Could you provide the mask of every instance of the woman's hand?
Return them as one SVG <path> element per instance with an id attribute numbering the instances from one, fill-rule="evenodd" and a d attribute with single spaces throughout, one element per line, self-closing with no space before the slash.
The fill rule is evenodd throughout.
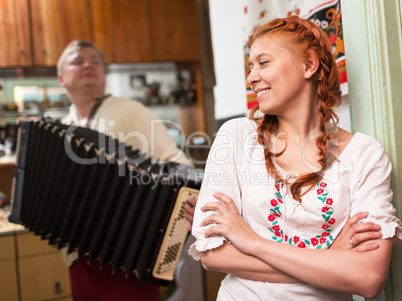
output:
<path id="1" fill-rule="evenodd" d="M 231 242 L 237 249 L 245 254 L 249 254 L 250 248 L 260 237 L 248 225 L 240 214 L 232 199 L 224 194 L 220 193 L 214 193 L 213 196 L 221 202 L 210 202 L 204 205 L 201 209 L 203 211 L 214 211 L 217 213 L 214 213 L 205 218 L 201 224 L 201 226 L 206 226 L 211 224 L 215 224 L 205 231 L 205 237 L 208 237 L 214 234 L 218 234 L 223 236 Z"/>
<path id="2" fill-rule="evenodd" d="M 368 242 L 371 240 L 377 239 L 381 237 L 380 226 L 371 222 L 359 223 L 359 221 L 367 217 L 369 212 L 361 212 L 349 218 L 341 232 L 335 240 L 331 247 L 333 249 L 351 249 L 355 251 L 361 252 L 365 252 L 374 250 L 379 247 L 377 243 L 372 243 Z"/>

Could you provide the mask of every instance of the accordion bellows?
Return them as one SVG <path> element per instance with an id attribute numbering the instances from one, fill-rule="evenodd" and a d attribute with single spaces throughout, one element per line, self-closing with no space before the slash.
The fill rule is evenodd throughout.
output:
<path id="1" fill-rule="evenodd" d="M 68 247 L 69 252 L 78 251 L 80 256 L 87 255 L 90 261 L 99 260 L 101 265 L 111 264 L 113 270 L 123 269 L 127 276 L 135 272 L 139 281 L 166 286 L 174 279 L 174 270 L 188 234 L 188 222 L 184 217 L 184 206 L 189 197 L 197 197 L 200 185 L 194 168 L 170 162 L 153 162 L 152 159 L 110 137 L 89 129 L 64 125 L 49 121 L 30 122 L 20 122 L 17 149 L 17 158 L 11 203 L 12 211 L 9 220 L 23 225 L 28 229 L 59 248 Z"/>

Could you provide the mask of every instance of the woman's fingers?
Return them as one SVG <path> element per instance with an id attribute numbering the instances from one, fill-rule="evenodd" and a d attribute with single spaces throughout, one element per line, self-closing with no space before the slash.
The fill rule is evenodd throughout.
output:
<path id="1" fill-rule="evenodd" d="M 210 224 L 221 224 L 222 222 L 222 216 L 218 214 L 213 213 L 208 216 L 201 222 L 200 226 L 206 226 Z"/>
<path id="2" fill-rule="evenodd" d="M 356 251 L 362 252 L 366 252 L 377 248 L 375 243 L 373 243 L 368 241 L 377 239 L 381 237 L 380 226 L 374 223 L 370 222 L 360 222 L 368 216 L 368 212 L 360 212 L 353 216 L 348 219 L 340 234 L 336 239 L 331 247 L 332 248 L 352 249 Z"/>
<path id="3" fill-rule="evenodd" d="M 380 226 L 376 224 L 369 222 L 367 223 L 363 223 L 355 225 L 352 227 L 354 230 L 354 235 L 353 233 L 350 238 L 351 244 L 353 241 L 353 247 L 359 246 L 361 244 L 367 241 L 381 238 L 382 235 L 380 231 Z"/>
<path id="4" fill-rule="evenodd" d="M 368 216 L 368 212 L 361 212 L 359 213 L 358 213 L 348 219 L 343 229 L 343 231 L 347 231 L 352 227 L 357 224 L 358 224 L 359 221 L 367 217 Z"/>
<path id="5" fill-rule="evenodd" d="M 366 244 L 362 244 L 354 248 L 353 247 L 353 251 L 361 252 L 365 252 L 374 250 L 378 248 L 380 246 L 376 243 L 368 243 Z"/>
<path id="6" fill-rule="evenodd" d="M 214 211 L 219 214 L 222 214 L 226 207 L 226 206 L 219 202 L 208 202 L 202 207 L 201 208 L 202 211 Z"/>
<path id="7" fill-rule="evenodd" d="M 233 199 L 226 195 L 222 193 L 214 193 L 213 196 L 220 201 L 228 208 L 232 211 L 233 211 L 233 208 L 236 212 L 238 211 L 234 203 Z"/>
<path id="8" fill-rule="evenodd" d="M 214 210 L 218 212 L 219 214 L 223 214 L 225 209 L 226 208 L 235 213 L 238 213 L 237 207 L 235 206 L 234 202 L 231 198 L 226 195 L 222 193 L 214 193 L 213 195 L 216 199 L 220 201 L 221 202 L 209 202 L 202 207 L 201 210 L 203 211 Z"/>

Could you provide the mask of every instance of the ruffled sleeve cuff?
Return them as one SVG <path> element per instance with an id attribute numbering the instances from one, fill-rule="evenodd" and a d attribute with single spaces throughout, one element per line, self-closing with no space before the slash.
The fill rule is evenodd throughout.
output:
<path id="1" fill-rule="evenodd" d="M 193 257 L 196 261 L 200 260 L 200 252 L 202 252 L 216 248 L 222 245 L 223 245 L 224 242 L 228 242 L 226 238 L 222 236 L 212 236 L 212 237 L 197 239 L 196 242 L 191 245 L 188 251 L 188 254 Z"/>
<path id="2" fill-rule="evenodd" d="M 378 220 L 369 216 L 365 221 L 366 222 L 370 222 L 378 224 L 381 228 L 380 232 L 382 233 L 381 239 L 385 239 L 392 238 L 395 236 L 397 237 L 399 241 L 402 240 L 402 228 L 400 222 L 395 218 L 398 221 L 388 221 Z"/>

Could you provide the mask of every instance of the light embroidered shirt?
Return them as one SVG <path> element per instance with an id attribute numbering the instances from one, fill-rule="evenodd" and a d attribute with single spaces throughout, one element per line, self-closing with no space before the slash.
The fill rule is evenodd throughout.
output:
<path id="1" fill-rule="evenodd" d="M 382 238 L 389 238 L 395 236 L 402 240 L 402 230 L 399 219 L 395 217 L 395 210 L 392 204 L 392 193 L 390 186 L 391 163 L 382 146 L 373 138 L 357 132 L 333 165 L 325 171 L 323 179 L 303 197 L 301 203 L 293 199 L 287 185 L 273 179 L 266 171 L 263 148 L 257 141 L 256 123 L 245 117 L 228 121 L 222 126 L 217 135 L 209 155 L 194 218 L 192 234 L 197 240 L 190 248 L 189 254 L 199 261 L 199 252 L 219 247 L 227 240 L 222 236 L 204 237 L 206 227 L 198 226 L 210 212 L 203 212 L 199 209 L 206 203 L 217 200 L 213 197 L 213 192 L 221 192 L 232 198 L 243 218 L 254 231 L 264 238 L 302 248 L 319 249 L 328 248 L 340 232 L 349 217 L 366 210 L 370 214 L 365 221 L 373 221 L 381 226 Z M 352 295 L 326 291 L 304 283 L 290 284 L 254 281 L 229 274 L 223 281 L 218 296 L 218 300 L 295 300 L 352 300 Z M 286 172 L 276 165 L 281 177 L 290 181 L 298 176 L 295 172 Z"/>

